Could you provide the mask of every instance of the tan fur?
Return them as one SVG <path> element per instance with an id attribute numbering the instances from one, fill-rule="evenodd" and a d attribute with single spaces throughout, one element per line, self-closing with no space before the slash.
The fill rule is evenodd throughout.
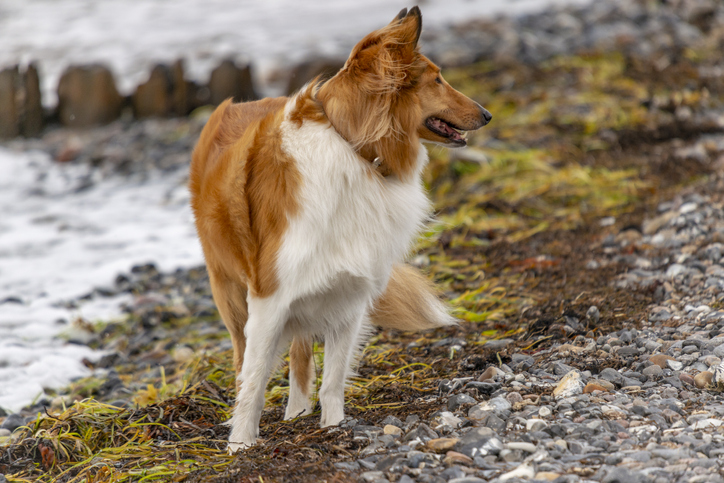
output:
<path id="1" fill-rule="evenodd" d="M 290 371 L 294 373 L 296 379 L 303 383 L 300 387 L 304 395 L 308 397 L 310 395 L 314 378 L 313 342 L 310 338 L 294 338 L 289 352 L 290 360 Z"/>
<path id="2" fill-rule="evenodd" d="M 381 297 L 376 301 L 370 316 L 372 324 L 385 329 L 393 329 L 405 331 L 414 331 L 435 328 L 445 324 L 445 320 L 441 319 L 440 312 L 444 309 L 442 303 L 437 296 L 437 291 L 432 283 L 428 279 L 412 266 L 404 264 L 399 264 L 394 266 L 387 288 Z M 454 323 L 451 317 L 446 323 Z"/>
<path id="3" fill-rule="evenodd" d="M 481 127 L 481 109 L 479 105 L 454 89 L 442 79 L 439 68 L 419 52 L 416 41 L 420 36 L 421 22 L 419 15 L 412 14 L 393 20 L 389 25 L 368 35 L 356 45 L 342 70 L 335 76 L 319 86 L 315 97 L 321 101 L 327 117 L 339 134 L 356 147 L 362 157 L 370 160 L 380 157 L 390 172 L 400 178 L 407 178 L 414 170 L 420 139 L 443 143 L 448 141 L 425 127 L 425 120 L 432 116 L 444 119 L 464 130 L 472 130 Z"/>
<path id="4" fill-rule="evenodd" d="M 212 114 L 193 154 L 190 175 L 191 202 L 205 256 L 215 302 L 232 338 L 235 368 L 238 374 L 242 368 L 245 345 L 244 328 L 247 318 L 247 291 L 262 297 L 273 293 L 277 285 L 274 263 L 288 217 L 297 211 L 296 193 L 299 177 L 294 164 L 281 150 L 278 126 L 281 121 L 285 99 L 268 99 L 261 101 L 235 105 L 227 100 Z"/>

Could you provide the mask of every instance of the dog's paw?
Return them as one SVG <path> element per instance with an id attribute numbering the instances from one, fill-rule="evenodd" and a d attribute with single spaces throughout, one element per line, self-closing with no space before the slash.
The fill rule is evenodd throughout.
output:
<path id="1" fill-rule="evenodd" d="M 287 407 L 285 411 L 284 420 L 291 420 L 295 419 L 299 417 L 308 415 L 312 413 L 311 407 L 307 404 L 303 405 L 296 405 L 295 404 L 293 408 L 291 402 Z"/>
<path id="2" fill-rule="evenodd" d="M 344 412 L 340 411 L 333 414 L 323 414 L 320 423 L 320 427 L 324 428 L 332 426 L 337 426 L 343 421 L 344 417 Z"/>
<path id="3" fill-rule="evenodd" d="M 227 452 L 231 455 L 249 448 L 255 445 L 256 441 L 251 443 L 237 442 L 232 442 L 230 441 L 227 446 Z"/>

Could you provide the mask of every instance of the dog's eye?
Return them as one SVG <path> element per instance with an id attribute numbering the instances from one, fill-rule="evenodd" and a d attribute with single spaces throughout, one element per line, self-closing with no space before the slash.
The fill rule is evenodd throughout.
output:
<path id="1" fill-rule="evenodd" d="M 436 77 L 435 82 L 438 84 L 442 84 L 442 80 L 440 76 Z"/>

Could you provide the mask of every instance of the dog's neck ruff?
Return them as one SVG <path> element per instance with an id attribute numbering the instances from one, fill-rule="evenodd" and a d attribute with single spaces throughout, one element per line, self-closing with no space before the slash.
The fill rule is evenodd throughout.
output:
<path id="1" fill-rule="evenodd" d="M 372 159 L 367 158 L 360 153 L 359 150 L 355 149 L 357 156 L 361 159 L 371 164 L 373 170 L 374 170 L 382 176 L 386 177 L 393 173 L 382 157 L 377 156 Z M 316 98 L 316 91 L 313 95 L 313 99 L 318 102 L 321 109 L 330 125 L 341 138 L 345 140 L 348 144 L 352 145 L 352 143 L 336 128 L 324 109 L 323 103 Z"/>

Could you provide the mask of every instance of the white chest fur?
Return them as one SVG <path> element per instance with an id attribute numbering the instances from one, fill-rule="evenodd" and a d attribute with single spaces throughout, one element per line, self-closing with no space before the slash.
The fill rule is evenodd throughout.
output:
<path id="1" fill-rule="evenodd" d="M 330 292 L 338 293 L 343 286 L 349 284 L 351 290 L 367 292 L 366 297 L 376 297 L 384 290 L 393 263 L 401 261 L 429 214 L 430 205 L 420 178 L 420 173 L 428 160 L 425 148 L 420 146 L 416 171 L 406 182 L 392 176 L 385 178 L 377 175 L 328 124 L 305 122 L 300 128 L 286 121 L 282 126 L 284 151 L 295 160 L 302 179 L 299 197 L 300 211 L 290 222 L 282 243 L 277 262 L 277 272 L 283 297 L 289 302 Z M 346 278 L 356 279 L 354 283 L 348 282 Z"/>

